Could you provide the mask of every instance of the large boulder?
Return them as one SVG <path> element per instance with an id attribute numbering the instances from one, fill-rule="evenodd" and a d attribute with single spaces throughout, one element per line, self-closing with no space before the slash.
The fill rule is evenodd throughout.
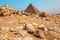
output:
<path id="1" fill-rule="evenodd" d="M 38 38 L 45 38 L 44 32 L 41 30 L 37 30 L 34 32 L 34 36 Z"/>
<path id="2" fill-rule="evenodd" d="M 32 24 L 26 24 L 24 28 L 26 30 L 30 33 L 33 33 L 34 32 L 34 28 Z"/>
<path id="3" fill-rule="evenodd" d="M 48 13 L 47 12 L 43 12 L 38 16 L 43 17 L 47 17 L 48 15 Z"/>

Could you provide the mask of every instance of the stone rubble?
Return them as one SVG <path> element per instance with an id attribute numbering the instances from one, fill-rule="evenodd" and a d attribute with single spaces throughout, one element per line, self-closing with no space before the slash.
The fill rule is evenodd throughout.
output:
<path id="1" fill-rule="evenodd" d="M 0 6 L 0 40 L 60 40 L 60 15 L 55 15 L 55 14 L 48 14 L 47 12 L 39 12 L 32 4 L 29 5 L 28 8 L 26 8 L 26 10 L 22 10 L 22 11 L 17 10 L 15 8 L 10 8 L 8 5 L 5 5 L 5 6 Z M 32 11 L 31 9 L 33 9 Z M 31 7 L 32 7 L 32 8 Z M 30 8 L 31 8 L 31 9 Z M 30 9 L 30 10 L 29 10 Z"/>

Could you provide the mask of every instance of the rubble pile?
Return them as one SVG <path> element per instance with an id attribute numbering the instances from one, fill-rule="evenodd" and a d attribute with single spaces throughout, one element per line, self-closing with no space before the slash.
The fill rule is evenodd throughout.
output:
<path id="1" fill-rule="evenodd" d="M 17 10 L 13 8 L 11 8 L 7 5 L 3 6 L 0 6 L 0 40 L 60 40 L 60 15 L 50 14 L 49 14 L 46 12 L 39 12 L 31 3 L 25 10 L 21 11 Z"/>

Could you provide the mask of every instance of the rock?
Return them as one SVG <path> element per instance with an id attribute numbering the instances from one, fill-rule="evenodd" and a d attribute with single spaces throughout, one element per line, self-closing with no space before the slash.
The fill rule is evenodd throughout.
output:
<path id="1" fill-rule="evenodd" d="M 5 9 L 5 7 L 1 7 L 0 9 L 3 10 Z"/>
<path id="2" fill-rule="evenodd" d="M 0 37 L 0 39 L 4 39 L 8 38 L 8 34 L 1 34 Z"/>
<path id="3" fill-rule="evenodd" d="M 48 29 L 44 26 L 46 25 L 42 24 L 37 28 L 44 31 L 48 31 Z"/>
<path id="4" fill-rule="evenodd" d="M 2 34 L 0 34 L 0 39 L 2 39 L 4 35 Z"/>
<path id="5" fill-rule="evenodd" d="M 10 32 L 15 32 L 18 31 L 14 28 L 10 28 Z"/>
<path id="6" fill-rule="evenodd" d="M 50 36 L 54 36 L 51 38 L 56 38 L 60 39 L 60 33 L 55 32 L 53 31 L 49 31 Z"/>
<path id="7" fill-rule="evenodd" d="M 18 13 L 17 11 L 18 15 L 22 16 L 22 14 L 19 10 Z"/>
<path id="8" fill-rule="evenodd" d="M 24 11 L 21 11 L 21 12 L 23 15 L 28 16 L 30 14 Z"/>
<path id="9" fill-rule="evenodd" d="M 21 40 L 23 39 L 18 37 L 14 37 L 12 38 L 8 38 L 8 40 Z"/>
<path id="10" fill-rule="evenodd" d="M 0 28 L 0 29 L 4 31 L 8 31 L 9 29 L 9 27 L 3 26 L 1 27 Z"/>
<path id="11" fill-rule="evenodd" d="M 15 38 L 13 39 L 15 40 L 22 40 L 22 38 L 17 38 L 19 37 Z"/>
<path id="12" fill-rule="evenodd" d="M 19 33 L 22 37 L 24 37 L 28 34 L 26 30 L 20 30 Z"/>
<path id="13" fill-rule="evenodd" d="M 54 24 L 49 27 L 47 28 L 50 30 L 60 33 L 60 26 L 59 28 L 58 24 Z"/>
<path id="14" fill-rule="evenodd" d="M 59 39 L 55 39 L 53 40 L 57 40 Z"/>
<path id="15" fill-rule="evenodd" d="M 45 38 L 45 36 L 43 32 L 44 31 L 38 30 L 37 29 L 34 33 L 34 36 L 38 38 Z"/>
<path id="16" fill-rule="evenodd" d="M 33 22 L 32 25 L 37 27 L 38 25 L 38 23 Z"/>
<path id="17" fill-rule="evenodd" d="M 43 17 L 47 17 L 48 16 L 47 12 L 43 12 L 38 16 Z"/>
<path id="18" fill-rule="evenodd" d="M 30 33 L 33 33 L 34 31 L 34 26 L 33 28 L 32 24 L 26 24 L 24 28 L 26 30 Z"/>
<path id="19" fill-rule="evenodd" d="M 8 21 L 8 24 L 12 24 L 16 22 L 17 21 Z M 12 16 L 13 16 L 13 15 L 12 14 Z"/>
<path id="20" fill-rule="evenodd" d="M 33 40 L 33 38 L 29 37 L 24 37 L 23 40 Z"/>
<path id="21" fill-rule="evenodd" d="M 2 14 L 5 16 L 6 16 L 9 14 L 7 13 Z"/>
<path id="22" fill-rule="evenodd" d="M 19 30 L 23 29 L 25 27 L 23 26 L 17 26 L 16 29 Z"/>

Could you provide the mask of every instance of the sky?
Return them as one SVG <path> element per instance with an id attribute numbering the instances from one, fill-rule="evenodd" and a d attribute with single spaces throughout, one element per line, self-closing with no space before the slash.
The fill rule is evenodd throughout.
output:
<path id="1" fill-rule="evenodd" d="M 39 10 L 41 11 L 45 11 L 51 13 L 60 13 L 60 0 L 0 0 L 0 5 L 8 5 L 12 8 L 14 8 L 18 10 L 25 10 L 27 6 L 31 3 Z"/>

